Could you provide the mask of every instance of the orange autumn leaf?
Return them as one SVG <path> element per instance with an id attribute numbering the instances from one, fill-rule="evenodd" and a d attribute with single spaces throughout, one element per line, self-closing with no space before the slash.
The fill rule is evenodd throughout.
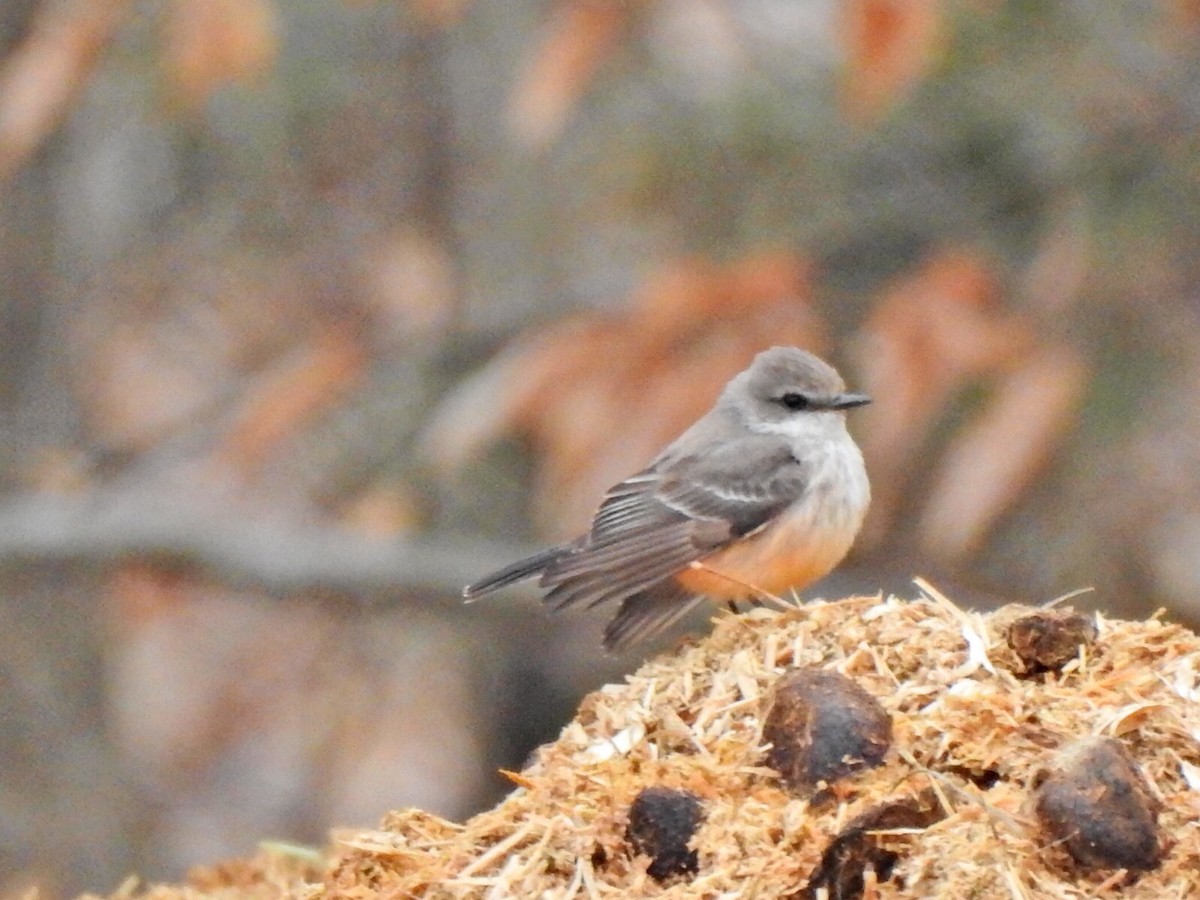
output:
<path id="1" fill-rule="evenodd" d="M 860 417 L 863 447 L 873 484 L 873 506 L 860 544 L 870 547 L 882 541 L 901 513 L 900 504 L 920 476 L 931 478 L 932 487 L 923 493 L 917 536 L 925 550 L 944 560 L 958 560 L 978 550 L 995 524 L 1030 487 L 1064 437 L 1081 400 L 1087 367 L 1075 350 L 1042 336 L 1034 319 L 1000 305 L 999 286 L 979 256 L 951 250 L 935 256 L 915 273 L 886 289 L 863 327 L 859 346 L 860 370 L 875 401 Z M 1069 223 L 1050 234 L 1027 274 L 1025 295 L 1029 306 L 1048 312 L 1062 309 L 1072 298 L 1082 277 L 1084 244 Z M 946 415 L 970 387 L 984 391 L 987 397 L 960 423 L 947 421 Z M 953 425 L 941 456 L 929 459 L 936 429 Z"/>
<path id="2" fill-rule="evenodd" d="M 959 391 L 974 380 L 1015 363 L 1033 343 L 1033 332 L 1020 320 L 998 308 L 999 287 L 985 262 L 974 254 L 953 250 L 935 255 L 916 272 L 896 282 L 882 294 L 861 329 L 857 354 L 864 387 L 875 401 L 860 414 L 861 442 L 874 485 L 872 507 L 863 540 L 866 545 L 880 541 L 895 514 L 915 463 L 925 451 L 927 441 L 939 417 Z"/>
<path id="3" fill-rule="evenodd" d="M 423 517 L 419 500 L 410 486 L 400 481 L 385 481 L 372 484 L 339 507 L 337 517 L 341 526 L 372 539 L 389 539 L 401 534 L 413 532 L 421 524 Z"/>
<path id="4" fill-rule="evenodd" d="M 455 288 L 453 263 L 447 250 L 437 242 L 414 230 L 401 227 L 367 240 L 355 260 L 356 275 L 364 300 L 374 319 L 388 336 L 412 340 L 430 340 L 440 337 L 450 325 L 454 312 Z"/>
<path id="5" fill-rule="evenodd" d="M 1044 314 L 1059 316 L 1064 314 L 1080 298 L 1089 270 L 1090 243 L 1080 208 L 1068 207 L 1059 215 L 1059 219 L 1043 237 L 1036 253 L 1024 275 L 1022 295 L 1028 306 L 1037 308 Z"/>
<path id="6" fill-rule="evenodd" d="M 943 34 L 943 12 L 940 0 L 842 0 L 842 35 L 846 58 L 843 80 L 843 99 L 847 114 L 856 121 L 873 122 L 912 90 L 934 65 L 941 49 Z"/>
<path id="7" fill-rule="evenodd" d="M 651 272 L 630 296 L 630 319 L 638 321 L 639 329 L 628 338 L 656 344 L 671 340 L 694 329 L 706 327 L 706 318 L 715 313 L 726 301 L 721 268 L 716 262 L 702 257 L 687 257 L 667 262 Z"/>
<path id="8" fill-rule="evenodd" d="M 811 290 L 811 267 L 807 260 L 788 250 L 771 250 L 755 253 L 733 261 L 726 268 L 729 293 L 735 302 L 766 306 L 771 306 L 788 297 L 799 299 L 808 296 Z"/>
<path id="9" fill-rule="evenodd" d="M 166 613 L 187 603 L 189 582 L 183 577 L 147 562 L 129 561 L 121 564 L 108 580 L 109 600 L 115 612 L 118 624 L 123 628 L 136 629 L 154 621 Z"/>
<path id="10" fill-rule="evenodd" d="M 356 338 L 331 328 L 307 344 L 303 344 L 258 377 L 245 393 L 218 455 L 222 463 L 237 472 L 247 473 L 261 465 L 278 446 L 321 413 L 335 404 L 358 380 L 365 364 L 364 350 Z"/>
<path id="11" fill-rule="evenodd" d="M 274 7 L 268 0 L 174 0 L 167 11 L 163 63 L 184 102 L 191 107 L 200 107 L 215 90 L 233 82 L 246 81 L 263 75 L 274 63 L 278 50 L 278 24 Z"/>
<path id="12" fill-rule="evenodd" d="M 804 338 L 810 342 L 822 328 L 809 303 L 811 292 L 811 270 L 806 262 L 790 251 L 763 251 L 723 264 L 699 257 L 688 257 L 668 262 L 647 277 L 631 298 L 631 319 L 636 320 L 641 339 L 653 344 L 674 341 L 686 341 L 691 333 L 711 330 L 715 316 L 735 316 L 743 326 L 762 317 L 770 318 L 775 310 L 785 309 L 788 320 L 805 319 Z"/>
<path id="13" fill-rule="evenodd" d="M 184 352 L 178 352 L 182 339 L 172 346 L 173 353 L 165 348 L 162 323 L 148 317 L 138 321 L 123 321 L 96 331 L 97 339 L 82 358 L 80 388 L 83 399 L 83 415 L 91 433 L 101 445 L 126 452 L 144 452 L 181 425 L 203 414 L 212 402 L 220 379 L 205 370 L 199 348 L 188 346 Z"/>
<path id="14" fill-rule="evenodd" d="M 1182 30 L 1190 31 L 1200 25 L 1200 0 L 1167 0 L 1162 4 L 1166 13 L 1167 35 L 1176 35 Z"/>
<path id="15" fill-rule="evenodd" d="M 61 122 L 92 74 L 102 51 L 110 41 L 132 6 L 131 0 L 74 0 L 74 2 L 44 4 L 34 19 L 28 34 L 3 62 L 0 72 L 0 180 L 5 179 L 38 148 Z"/>
<path id="16" fill-rule="evenodd" d="M 1010 509 L 1039 473 L 1075 422 L 1075 415 L 1086 384 L 1087 368 L 1077 353 L 1065 346 L 1047 346 L 1030 356 L 1000 382 L 994 396 L 983 412 L 954 438 L 942 462 L 919 524 L 919 539 L 924 548 L 941 559 L 958 559 L 978 549 L 987 533 L 1001 515 Z"/>
<path id="17" fill-rule="evenodd" d="M 605 335 L 612 330 L 611 323 L 589 318 L 564 322 L 512 344 L 458 386 L 439 406 L 423 440 L 423 452 L 433 464 L 446 471 L 460 467 L 481 449 L 510 431 L 523 430 L 536 421 L 540 396 L 560 373 L 565 381 L 571 381 L 573 362 L 583 366 L 591 349 L 605 350 Z M 577 353 L 572 347 L 583 348 Z"/>
<path id="18" fill-rule="evenodd" d="M 610 0 L 571 0 L 558 6 L 544 27 L 542 37 L 514 88 L 510 103 L 509 116 L 510 128 L 517 138 L 530 147 L 545 146 L 559 135 L 570 112 L 592 81 L 602 65 L 612 54 L 636 10 L 649 1 L 614 2 Z"/>

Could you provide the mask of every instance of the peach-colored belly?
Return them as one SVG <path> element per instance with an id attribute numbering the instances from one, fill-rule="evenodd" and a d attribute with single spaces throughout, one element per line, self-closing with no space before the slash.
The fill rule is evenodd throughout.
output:
<path id="1" fill-rule="evenodd" d="M 709 570 L 686 568 L 674 577 L 687 589 L 718 601 L 748 599 L 755 593 L 737 582 L 771 594 L 780 594 L 789 588 L 800 589 L 829 573 L 848 552 L 857 531 L 857 521 L 850 527 L 828 527 L 815 530 L 805 516 L 792 516 L 699 561 Z"/>

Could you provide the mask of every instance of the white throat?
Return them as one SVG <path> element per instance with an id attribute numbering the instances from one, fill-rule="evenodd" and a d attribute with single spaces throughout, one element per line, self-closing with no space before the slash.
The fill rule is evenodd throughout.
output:
<path id="1" fill-rule="evenodd" d="M 775 422 L 752 422 L 747 424 L 751 431 L 762 434 L 776 435 L 787 439 L 798 447 L 807 447 L 816 442 L 850 440 L 843 414 L 835 412 L 810 412 Z"/>
<path id="2" fill-rule="evenodd" d="M 870 487 L 861 452 L 846 428 L 844 415 L 834 412 L 817 412 L 792 417 L 778 422 L 760 422 L 747 425 L 752 431 L 781 437 L 788 441 L 794 457 L 809 464 L 811 481 L 807 497 L 824 497 L 823 502 L 833 501 L 833 508 L 854 520 L 856 529 L 870 502 Z"/>

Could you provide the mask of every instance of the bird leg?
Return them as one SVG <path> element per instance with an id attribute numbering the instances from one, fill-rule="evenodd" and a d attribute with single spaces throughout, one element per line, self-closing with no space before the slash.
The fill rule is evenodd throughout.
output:
<path id="1" fill-rule="evenodd" d="M 794 604 L 789 603 L 781 598 L 754 585 L 712 568 L 699 561 L 694 561 L 689 564 L 690 568 L 700 570 L 737 585 L 749 591 L 753 596 L 752 603 L 756 606 L 761 606 L 763 599 L 779 609 L 787 611 L 795 609 Z M 733 613 L 738 611 L 732 600 L 727 603 Z"/>

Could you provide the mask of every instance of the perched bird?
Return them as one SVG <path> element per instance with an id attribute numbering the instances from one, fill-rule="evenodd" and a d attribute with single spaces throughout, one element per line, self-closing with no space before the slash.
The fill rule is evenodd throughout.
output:
<path id="1" fill-rule="evenodd" d="M 580 604 L 590 607 L 611 601 L 621 604 L 604 633 L 605 649 L 619 650 L 668 626 L 704 597 L 720 602 L 754 601 L 809 584 L 830 572 L 848 552 L 869 506 L 870 490 L 861 452 L 845 428 L 845 410 L 871 402 L 866 395 L 848 392 L 837 370 L 810 353 L 788 346 L 765 350 L 726 385 L 713 408 L 659 454 L 649 466 L 608 490 L 586 534 L 514 563 L 467 586 L 462 595 L 470 601 L 513 583 L 537 577 L 546 603 L 558 609 Z"/>

